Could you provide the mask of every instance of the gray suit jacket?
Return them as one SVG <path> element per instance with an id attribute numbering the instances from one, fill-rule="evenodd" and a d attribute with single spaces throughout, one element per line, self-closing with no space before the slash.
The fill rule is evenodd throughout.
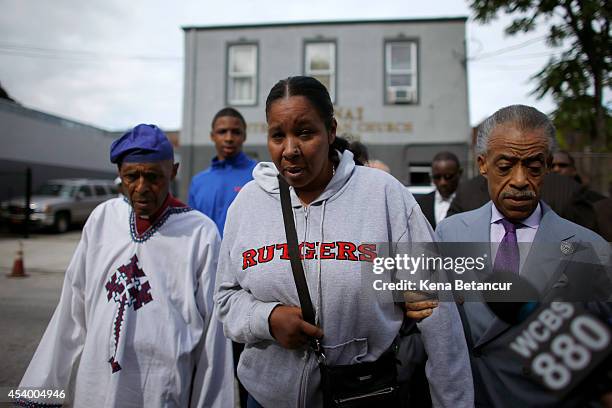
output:
<path id="1" fill-rule="evenodd" d="M 465 302 L 460 309 L 470 351 L 475 389 L 476 406 L 511 407 L 521 406 L 548 407 L 575 406 L 578 393 L 574 393 L 565 401 L 560 401 L 529 378 L 529 372 L 524 372 L 518 360 L 508 348 L 508 343 L 518 332 L 518 326 L 511 326 L 496 317 L 484 302 Z M 608 276 L 610 263 L 609 246 L 601 237 L 589 230 L 560 217 L 542 201 L 543 214 L 539 227 L 521 273 L 521 278 L 525 278 L 537 289 L 541 299 L 546 300 L 559 293 L 559 288 L 567 283 L 567 276 L 585 276 L 584 265 L 599 257 L 601 264 L 596 267 L 603 272 L 597 276 L 604 276 L 605 284 L 600 286 L 603 291 L 610 291 Z M 436 233 L 441 242 L 475 242 L 484 243 L 481 248 L 490 252 L 490 223 L 492 201 L 477 209 L 448 217 L 437 226 Z M 560 249 L 562 242 L 588 248 L 566 255 Z M 603 309 L 596 310 L 606 318 L 612 315 L 608 304 L 603 303 Z M 557 252 L 532 250 L 539 245 L 548 248 L 559 248 Z M 487 269 L 491 268 L 492 261 L 489 254 Z"/>

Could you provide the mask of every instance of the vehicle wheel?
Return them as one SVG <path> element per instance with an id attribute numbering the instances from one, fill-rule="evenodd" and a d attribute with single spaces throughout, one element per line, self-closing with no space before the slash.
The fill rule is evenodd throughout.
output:
<path id="1" fill-rule="evenodd" d="M 70 223 L 70 215 L 64 212 L 60 212 L 62 213 L 57 213 L 55 216 L 54 227 L 55 231 L 59 233 L 63 233 L 67 231 L 69 229 Z"/>

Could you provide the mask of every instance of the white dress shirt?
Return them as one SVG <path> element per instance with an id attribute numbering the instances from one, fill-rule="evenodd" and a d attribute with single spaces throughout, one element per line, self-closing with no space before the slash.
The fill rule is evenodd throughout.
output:
<path id="1" fill-rule="evenodd" d="M 456 194 L 454 192 L 447 200 L 442 196 L 436 188 L 435 192 L 434 207 L 434 211 L 435 221 L 438 225 L 446 216 L 451 203 Z"/>
<path id="2" fill-rule="evenodd" d="M 519 274 L 521 270 L 530 248 L 539 227 L 542 215 L 542 210 L 539 202 L 536 208 L 529 217 L 521 221 L 522 227 L 516 229 L 517 240 L 519 248 L 520 259 L 519 270 Z M 494 204 L 491 206 L 492 210 L 490 228 L 491 254 L 491 261 L 493 265 L 499 245 L 505 234 L 505 229 L 501 222 L 504 217 Z"/>

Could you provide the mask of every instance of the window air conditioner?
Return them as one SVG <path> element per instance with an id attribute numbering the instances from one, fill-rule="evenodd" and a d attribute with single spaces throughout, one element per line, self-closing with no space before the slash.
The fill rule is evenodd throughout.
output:
<path id="1" fill-rule="evenodd" d="M 417 95 L 415 90 L 408 87 L 396 86 L 394 87 L 389 87 L 388 90 L 389 97 L 388 98 L 389 103 L 416 103 L 417 99 Z"/>

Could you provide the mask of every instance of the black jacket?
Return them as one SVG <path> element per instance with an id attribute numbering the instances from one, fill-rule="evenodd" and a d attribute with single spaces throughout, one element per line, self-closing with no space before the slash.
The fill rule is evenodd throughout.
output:
<path id="1" fill-rule="evenodd" d="M 436 228 L 435 213 L 435 190 L 429 194 L 417 196 L 416 199 L 421 208 L 423 213 L 431 225 L 434 230 Z"/>

